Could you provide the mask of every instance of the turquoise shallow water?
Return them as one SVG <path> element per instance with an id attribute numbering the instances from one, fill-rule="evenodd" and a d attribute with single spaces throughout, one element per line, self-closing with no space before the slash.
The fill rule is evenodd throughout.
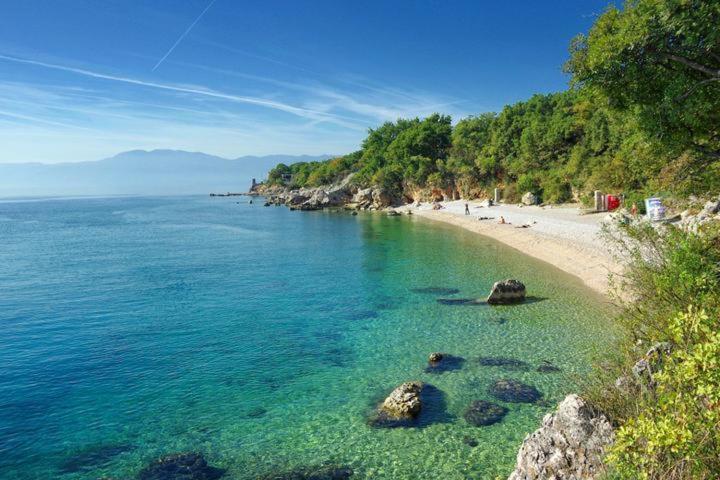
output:
<path id="1" fill-rule="evenodd" d="M 134 478 L 147 463 L 167 453 L 201 451 L 211 464 L 227 469 L 226 479 L 243 479 L 325 462 L 350 466 L 358 479 L 478 479 L 504 477 L 511 471 L 519 443 L 572 387 L 575 376 L 586 374 L 591 356 L 606 345 L 611 334 L 607 306 L 576 279 L 496 243 L 462 230 L 409 217 L 389 218 L 381 215 L 291 211 L 246 204 L 245 199 L 181 197 L 44 200 L 0 203 L 0 477 L 4 479 L 57 479 Z M 365 423 L 369 412 L 395 385 L 408 380 L 424 380 L 442 391 L 438 410 L 422 428 L 374 429 Z M 540 404 L 505 404 L 510 411 L 501 423 L 486 427 L 471 427 L 462 416 L 471 400 L 492 400 L 486 389 L 497 378 L 515 378 L 537 387 L 545 396 Z M 522 278 L 535 300 L 516 307 L 438 304 L 438 295 L 414 292 L 412 288 L 447 287 L 461 290 L 448 298 L 484 297 L 495 279 Z M 462 369 L 440 374 L 424 373 L 429 352 L 442 351 L 466 358 Z M 517 372 L 479 365 L 479 356 L 513 357 L 533 367 Z M 562 369 L 562 373 L 539 373 L 533 368 L 546 359 Z"/>

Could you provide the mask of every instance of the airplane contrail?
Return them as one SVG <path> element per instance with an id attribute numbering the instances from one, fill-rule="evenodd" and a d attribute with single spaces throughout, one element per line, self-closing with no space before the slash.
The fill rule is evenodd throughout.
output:
<path id="1" fill-rule="evenodd" d="M 205 14 L 212 6 L 217 0 L 211 0 L 209 4 L 206 7 L 200 14 L 181 35 L 167 52 L 156 64 L 152 69 L 153 72 L 163 63 L 174 50 L 188 34 L 201 19 Z"/>

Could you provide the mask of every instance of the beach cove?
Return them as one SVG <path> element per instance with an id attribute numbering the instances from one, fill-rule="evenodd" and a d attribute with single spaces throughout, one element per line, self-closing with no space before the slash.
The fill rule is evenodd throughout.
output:
<path id="1" fill-rule="evenodd" d="M 351 469 L 354 478 L 438 478 L 453 479 L 506 477 L 512 470 L 519 444 L 575 385 L 576 376 L 587 374 L 592 356 L 603 349 L 613 335 L 606 300 L 576 278 L 487 237 L 415 216 L 388 217 L 385 213 L 297 212 L 224 198 L 179 197 L 135 198 L 0 202 L 0 225 L 6 238 L 0 275 L 7 292 L 1 301 L 4 330 L 0 335 L 0 356 L 7 373 L 0 390 L 0 471 L 12 478 L 88 479 L 101 477 L 134 478 L 154 460 L 170 453 L 200 452 L 210 465 L 224 470 L 224 478 L 247 479 L 283 475 L 324 464 Z M 432 385 L 440 392 L 428 421 L 413 428 L 373 428 L 367 423 L 376 405 L 400 383 L 416 379 Z M 495 280 L 518 277 L 528 286 L 529 301 L 522 305 L 494 307 L 459 300 L 484 298 Z M 494 380 L 511 378 L 535 387 L 543 396 L 536 403 L 506 403 L 487 393 Z M 481 428 L 465 419 L 469 404 L 478 400 L 495 401 L 509 410 L 501 422 Z M 426 370 L 429 353 L 439 351 L 464 358 L 459 368 L 438 373 Z M 550 372 L 538 368 L 549 363 L 559 370 Z"/>

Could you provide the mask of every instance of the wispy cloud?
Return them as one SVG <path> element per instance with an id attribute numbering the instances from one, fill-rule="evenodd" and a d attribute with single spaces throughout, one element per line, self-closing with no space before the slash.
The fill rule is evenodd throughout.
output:
<path id="1" fill-rule="evenodd" d="M 25 58 L 9 56 L 0 54 L 0 59 L 12 62 L 38 66 L 71 73 L 93 78 L 158 89 L 168 91 L 191 94 L 258 106 L 272 109 L 315 120 L 332 121 L 340 121 L 348 119 L 331 113 L 304 108 L 266 99 L 230 94 L 202 87 L 190 87 L 149 81 L 123 76 L 112 75 L 84 69 L 40 61 Z M 347 126 L 347 122 L 343 122 L 343 126 Z"/>

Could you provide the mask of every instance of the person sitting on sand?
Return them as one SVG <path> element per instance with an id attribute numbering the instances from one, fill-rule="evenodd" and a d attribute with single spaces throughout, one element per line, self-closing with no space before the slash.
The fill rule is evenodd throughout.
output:
<path id="1" fill-rule="evenodd" d="M 465 203 L 465 215 L 470 215 L 470 212 L 468 203 Z"/>
<path id="2" fill-rule="evenodd" d="M 501 224 L 506 224 L 506 222 L 504 218 L 504 216 L 500 216 L 498 223 Z"/>

